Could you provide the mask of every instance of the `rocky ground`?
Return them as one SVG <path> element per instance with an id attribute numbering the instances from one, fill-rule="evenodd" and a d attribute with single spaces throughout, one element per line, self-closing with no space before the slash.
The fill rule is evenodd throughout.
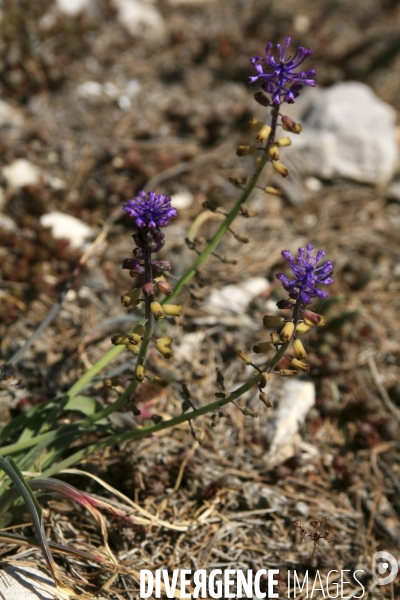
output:
<path id="1" fill-rule="evenodd" d="M 326 250 L 336 269 L 330 300 L 321 307 L 329 322 L 326 328 L 306 338 L 312 371 L 294 384 L 270 383 L 271 410 L 259 405 L 257 394 L 249 394 L 240 402 L 258 413 L 258 418 L 246 417 L 231 405 L 214 428 L 206 417 L 193 425 L 205 434 L 200 446 L 186 426 L 112 449 L 79 467 L 107 482 L 150 513 L 154 524 L 131 525 L 114 518 L 107 521 L 111 549 L 120 564 L 134 568 L 280 568 L 280 593 L 285 597 L 286 570 L 364 569 L 365 598 L 390 598 L 390 586 L 375 586 L 371 577 L 372 555 L 380 549 L 399 557 L 399 424 L 400 420 L 399 269 L 400 182 L 397 123 L 400 104 L 398 24 L 399 8 L 397 2 L 368 2 L 229 0 L 166 0 L 146 3 L 135 0 L 45 0 L 39 3 L 4 0 L 1 14 L 0 101 L 0 302 L 1 362 L 7 363 L 45 318 L 89 244 L 106 227 L 107 233 L 78 274 L 55 320 L 17 363 L 18 389 L 5 383 L 0 391 L 2 422 L 62 391 L 111 347 L 110 336 L 128 325 L 118 297 L 129 288 L 129 278 L 119 265 L 131 253 L 130 226 L 120 206 L 144 187 L 172 196 L 180 216 L 169 228 L 165 251 L 178 277 L 193 256 L 184 240 L 205 199 L 229 208 L 237 193 L 227 178 L 250 173 L 251 161 L 235 157 L 236 144 L 252 142 L 248 118 L 265 116 L 245 82 L 252 71 L 248 57 L 263 53 L 265 44 L 291 34 L 294 44 L 313 48 L 319 88 L 303 94 L 290 113 L 303 122 L 304 132 L 286 155 L 291 174 L 287 181 L 273 180 L 285 190 L 282 198 L 255 192 L 248 206 L 259 214 L 255 219 L 238 219 L 234 228 L 251 240 L 245 245 L 227 236 L 217 253 L 238 259 L 237 265 L 223 264 L 213 256 L 181 296 L 186 314 L 170 328 L 176 341 L 176 355 L 170 364 L 151 353 L 151 369 L 172 382 L 165 390 L 144 385 L 136 399 L 143 411 L 138 423 L 147 423 L 153 412 L 165 417 L 180 413 L 182 383 L 186 383 L 196 406 L 211 400 L 217 390 L 216 366 L 224 373 L 226 389 L 233 389 L 252 373 L 236 359 L 236 349 L 247 351 L 266 336 L 261 316 L 274 308 L 280 293 L 274 274 L 284 267 L 279 251 L 311 243 Z M 82 510 L 50 500 L 45 515 L 54 536 L 82 548 L 102 548 L 101 531 Z M 109 576 L 95 567 L 59 560 L 60 568 L 80 587 L 106 598 L 138 598 L 138 581 L 122 574 L 101 591 Z M 295 521 L 299 521 L 313 534 L 312 520 L 326 518 L 333 542 L 321 541 L 315 550 L 310 536 L 303 545 Z M 114 497 L 97 483 L 71 474 L 66 477 L 77 486 L 104 497 Z M 36 553 L 3 544 L 1 557 L 38 560 Z M 209 213 L 197 233 L 206 240 L 215 230 L 218 219 Z M 131 375 L 132 359 L 124 355 L 118 363 L 127 382 Z M 113 396 L 100 385 L 97 396 L 108 403 Z"/>

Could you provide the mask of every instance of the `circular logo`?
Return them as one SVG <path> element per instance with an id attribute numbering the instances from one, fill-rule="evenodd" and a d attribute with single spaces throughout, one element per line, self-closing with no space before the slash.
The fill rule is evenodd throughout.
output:
<path id="1" fill-rule="evenodd" d="M 388 552 L 381 551 L 374 554 L 373 559 L 372 570 L 372 574 L 374 582 L 378 585 L 385 585 L 392 582 L 396 577 L 399 569 L 397 560 Z"/>

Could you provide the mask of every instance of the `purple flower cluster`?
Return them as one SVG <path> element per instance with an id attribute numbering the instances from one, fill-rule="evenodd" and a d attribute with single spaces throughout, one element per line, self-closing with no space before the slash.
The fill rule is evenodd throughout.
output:
<path id="1" fill-rule="evenodd" d="M 315 86 L 314 78 L 317 72 L 314 69 L 303 71 L 294 72 L 303 62 L 307 57 L 313 54 L 313 50 L 310 48 L 299 47 L 293 57 L 286 58 L 286 53 L 288 49 L 291 39 L 290 37 L 285 37 L 286 43 L 282 51 L 281 44 L 276 45 L 278 52 L 277 60 L 271 53 L 273 43 L 268 43 L 266 47 L 266 58 L 259 56 L 251 57 L 251 61 L 258 75 L 249 77 L 249 84 L 261 82 L 261 89 L 271 95 L 272 103 L 278 106 L 284 102 L 293 103 L 304 85 Z M 264 73 L 264 67 L 270 70 Z"/>
<path id="2" fill-rule="evenodd" d="M 316 267 L 326 253 L 320 248 L 315 256 L 310 256 L 314 248 L 311 244 L 308 244 L 306 250 L 303 248 L 298 248 L 298 257 L 293 257 L 290 251 L 285 250 L 281 253 L 284 258 L 289 264 L 296 278 L 291 281 L 282 273 L 275 274 L 277 278 L 281 281 L 285 290 L 289 292 L 290 297 L 297 300 L 303 305 L 310 303 L 312 299 L 317 297 L 325 300 L 328 296 L 327 292 L 321 290 L 315 286 L 322 285 L 327 285 L 333 283 L 332 273 L 333 271 L 333 265 L 329 260 L 325 261 L 320 267 Z"/>
<path id="3" fill-rule="evenodd" d="M 134 219 L 136 226 L 140 229 L 146 228 L 152 230 L 167 226 L 171 218 L 177 216 L 177 210 L 171 206 L 171 198 L 163 195 L 158 195 L 153 191 L 149 191 L 146 198 L 146 192 L 142 190 L 137 197 L 128 201 L 122 208 Z"/>

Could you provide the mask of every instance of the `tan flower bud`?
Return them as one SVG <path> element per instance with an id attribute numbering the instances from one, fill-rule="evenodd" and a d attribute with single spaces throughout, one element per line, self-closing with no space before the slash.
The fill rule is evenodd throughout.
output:
<path id="1" fill-rule="evenodd" d="M 250 357 L 245 354 L 240 350 L 238 350 L 236 354 L 241 359 L 243 363 L 247 365 L 251 365 L 252 363 L 252 361 Z"/>
<path id="2" fill-rule="evenodd" d="M 301 360 L 305 358 L 306 358 L 307 354 L 302 343 L 300 339 L 295 339 L 293 342 L 293 349 L 296 356 L 296 358 Z"/>
<path id="3" fill-rule="evenodd" d="M 289 175 L 289 169 L 284 165 L 278 161 L 274 161 L 276 162 L 273 162 L 273 166 L 274 170 L 284 177 L 290 176 Z"/>
<path id="4" fill-rule="evenodd" d="M 248 123 L 248 127 L 252 130 L 257 131 L 257 132 L 261 130 L 264 125 L 264 123 L 255 118 L 251 118 Z"/>
<path id="5" fill-rule="evenodd" d="M 149 378 L 149 382 L 159 387 L 166 387 L 168 384 L 168 382 L 154 375 Z"/>
<path id="6" fill-rule="evenodd" d="M 230 264 L 235 265 L 239 262 L 237 261 L 239 260 L 231 258 L 224 256 L 221 258 L 222 263 L 226 264 Z"/>
<path id="7" fill-rule="evenodd" d="M 258 413 L 247 407 L 240 407 L 242 414 L 246 416 L 257 417 L 258 417 Z"/>
<path id="8" fill-rule="evenodd" d="M 249 242 L 249 238 L 239 233 L 235 233 L 234 236 L 236 240 L 242 243 L 247 243 Z"/>
<path id="9" fill-rule="evenodd" d="M 283 195 L 283 191 L 270 186 L 268 186 L 264 188 L 264 192 L 268 194 L 277 196 L 281 196 Z"/>
<path id="10" fill-rule="evenodd" d="M 291 339 L 293 335 L 294 329 L 294 323 L 292 322 L 286 322 L 280 333 L 280 340 L 283 342 L 289 342 Z"/>
<path id="11" fill-rule="evenodd" d="M 174 291 L 174 289 L 163 277 L 159 277 L 154 280 L 157 288 L 159 291 L 168 296 L 172 295 Z"/>
<path id="12" fill-rule="evenodd" d="M 127 336 L 125 336 L 120 334 L 112 337 L 111 340 L 112 344 L 116 346 L 121 345 L 126 345 L 128 342 L 129 341 Z"/>
<path id="13" fill-rule="evenodd" d="M 183 307 L 184 306 L 180 305 L 167 304 L 163 306 L 163 309 L 165 313 L 165 315 L 170 316 L 177 317 L 182 315 L 184 311 Z"/>
<path id="14" fill-rule="evenodd" d="M 103 379 L 103 384 L 105 387 L 112 388 L 117 387 L 122 385 L 122 380 L 118 377 L 114 377 L 112 378 L 108 378 L 104 380 Z"/>
<path id="15" fill-rule="evenodd" d="M 297 369 L 302 371 L 307 372 L 310 370 L 310 365 L 307 363 L 296 358 L 295 358 L 291 361 L 291 365 Z"/>
<path id="16" fill-rule="evenodd" d="M 163 308 L 159 302 L 155 301 L 150 303 L 150 309 L 156 321 L 164 320 L 163 319 L 165 315 L 165 312 Z"/>
<path id="17" fill-rule="evenodd" d="M 281 369 L 280 372 L 280 376 L 285 377 L 293 377 L 298 375 L 298 371 L 294 369 Z"/>
<path id="18" fill-rule="evenodd" d="M 142 382 L 144 381 L 145 377 L 145 370 L 143 366 L 144 365 L 137 365 L 135 370 L 135 374 L 137 381 Z"/>
<path id="19" fill-rule="evenodd" d="M 269 351 L 274 347 L 272 343 L 270 342 L 260 342 L 253 346 L 253 351 L 258 354 L 259 353 L 265 353 Z"/>
<path id="20" fill-rule="evenodd" d="M 249 182 L 249 177 L 236 177 L 233 176 L 229 177 L 230 184 L 231 182 L 235 187 L 239 187 L 240 188 L 245 185 Z"/>
<path id="21" fill-rule="evenodd" d="M 269 378 L 269 374 L 265 372 L 264 371 L 261 375 L 261 380 L 260 378 L 259 386 L 260 388 L 264 388 L 266 386 L 268 378 Z"/>
<path id="22" fill-rule="evenodd" d="M 240 209 L 241 215 L 247 218 L 258 216 L 259 213 L 255 211 L 250 211 L 247 206 L 246 204 L 241 204 Z"/>
<path id="23" fill-rule="evenodd" d="M 271 144 L 268 148 L 268 154 L 270 158 L 274 161 L 278 161 L 280 159 L 280 155 L 278 147 L 276 144 Z"/>
<path id="24" fill-rule="evenodd" d="M 257 138 L 257 141 L 261 143 L 266 141 L 268 138 L 271 132 L 271 127 L 267 125 L 263 125 L 263 126 L 259 131 Z"/>
<path id="25" fill-rule="evenodd" d="M 121 296 L 121 304 L 126 308 L 132 307 L 138 305 L 141 292 L 141 290 L 139 289 L 133 289 Z"/>
<path id="26" fill-rule="evenodd" d="M 272 404 L 269 399 L 267 395 L 263 392 L 262 391 L 259 395 L 259 399 L 264 403 L 267 408 L 273 407 L 272 406 Z"/>
<path id="27" fill-rule="evenodd" d="M 304 313 L 304 323 L 309 326 L 323 327 L 326 323 L 326 321 L 325 317 L 317 313 L 313 312 L 309 310 L 305 310 Z"/>
<path id="28" fill-rule="evenodd" d="M 310 327 L 311 326 L 304 324 L 306 323 L 299 323 L 296 328 L 296 333 L 300 335 L 309 331 Z"/>
<path id="29" fill-rule="evenodd" d="M 283 116 L 282 119 L 282 127 L 284 131 L 290 131 L 291 133 L 300 134 L 302 130 L 302 126 L 298 123 L 297 124 L 294 120 L 287 116 Z"/>
<path id="30" fill-rule="evenodd" d="M 284 322 L 284 318 L 277 315 L 265 315 L 263 318 L 263 323 L 265 327 L 276 327 L 281 326 Z"/>
<path id="31" fill-rule="evenodd" d="M 236 151 L 237 156 L 241 157 L 243 156 L 247 156 L 255 153 L 257 150 L 256 146 L 252 145 L 239 145 Z"/>
<path id="32" fill-rule="evenodd" d="M 289 137 L 285 136 L 285 137 L 278 138 L 275 142 L 278 147 L 283 147 L 290 146 L 292 143 L 291 139 Z"/>

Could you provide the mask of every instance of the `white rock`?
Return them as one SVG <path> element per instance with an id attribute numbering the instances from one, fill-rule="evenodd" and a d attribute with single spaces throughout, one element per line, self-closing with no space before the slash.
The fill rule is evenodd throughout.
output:
<path id="1" fill-rule="evenodd" d="M 163 18 L 160 12 L 151 4 L 144 1 L 134 0 L 112 0 L 117 10 L 117 18 L 121 25 L 134 37 L 150 37 L 157 38 L 164 35 L 165 31 L 165 26 Z"/>
<path id="2" fill-rule="evenodd" d="M 56 0 L 56 6 L 61 13 L 71 16 L 76 16 L 82 12 L 87 10 L 91 8 L 91 4 L 92 4 L 91 0 Z"/>
<path id="3" fill-rule="evenodd" d="M 266 433 L 266 438 L 270 445 L 269 451 L 266 457 L 267 462 L 270 467 L 280 463 L 295 454 L 301 442 L 301 438 L 298 433 L 300 428 L 303 424 L 309 411 L 315 404 L 315 388 L 313 383 L 297 380 L 283 380 L 284 382 L 280 392 L 281 399 L 277 410 L 268 426 Z"/>
<path id="4" fill-rule="evenodd" d="M 14 189 L 19 189 L 25 186 L 32 185 L 38 185 L 43 182 L 54 189 L 65 189 L 65 182 L 59 178 L 49 174 L 36 165 L 25 159 L 21 158 L 22 159 L 17 159 L 12 163 L 2 169 L 2 173 L 10 187 Z"/>
<path id="5" fill-rule="evenodd" d="M 396 114 L 393 108 L 378 98 L 368 85 L 357 82 L 342 82 L 313 95 L 315 90 L 308 90 L 304 104 L 308 111 L 303 115 L 298 115 L 303 125 L 303 133 L 299 136 L 291 136 L 293 145 L 285 150 L 285 154 L 302 175 L 320 177 L 324 179 L 345 178 L 373 185 L 384 184 L 390 181 L 395 171 L 398 159 L 398 149 L 396 141 Z"/>
<path id="6" fill-rule="evenodd" d="M 92 228 L 80 220 L 70 215 L 56 211 L 55 211 L 40 216 L 40 222 L 43 227 L 51 227 L 53 236 L 56 238 L 67 238 L 72 246 L 76 248 L 80 248 L 84 245 L 88 238 L 93 237 L 94 233 Z"/>
<path id="7" fill-rule="evenodd" d="M 130 99 L 127 95 L 123 94 L 117 100 L 118 106 L 125 112 L 129 112 L 132 106 L 131 100 Z"/>
<path id="8" fill-rule="evenodd" d="M 32 567 L 27 566 L 7 565 L 0 572 L 0 597 L 10 600 L 53 600 L 69 597 L 64 594 L 60 595 L 53 580 L 43 572 Z"/>
<path id="9" fill-rule="evenodd" d="M 184 191 L 179 193 L 173 194 L 171 197 L 171 204 L 175 209 L 179 210 L 183 210 L 188 208 L 193 204 L 194 196 L 188 191 Z"/>
<path id="10" fill-rule="evenodd" d="M 242 314 L 247 308 L 251 301 L 265 291 L 270 287 L 270 283 L 263 277 L 254 277 L 249 279 L 238 285 L 228 285 L 219 290 L 213 290 L 204 306 L 204 310 L 213 315 L 224 315 L 228 312 L 235 314 Z"/>
<path id="11" fill-rule="evenodd" d="M 17 228 L 17 226 L 13 219 L 8 216 L 1 213 L 0 214 L 0 229 L 3 229 L 9 231 L 15 231 Z"/>
<path id="12" fill-rule="evenodd" d="M 100 97 L 103 93 L 103 87 L 100 83 L 95 81 L 90 80 L 82 83 L 77 86 L 76 92 L 79 97 L 86 98 Z"/>
<path id="13" fill-rule="evenodd" d="M 128 96 L 133 97 L 137 95 L 141 89 L 142 87 L 141 83 L 137 80 L 129 80 L 127 84 L 125 90 L 125 92 Z"/>
<path id="14" fill-rule="evenodd" d="M 15 108 L 4 101 L 0 99 L 0 127 L 17 127 L 22 125 L 24 120 L 22 112 L 19 109 Z"/>

